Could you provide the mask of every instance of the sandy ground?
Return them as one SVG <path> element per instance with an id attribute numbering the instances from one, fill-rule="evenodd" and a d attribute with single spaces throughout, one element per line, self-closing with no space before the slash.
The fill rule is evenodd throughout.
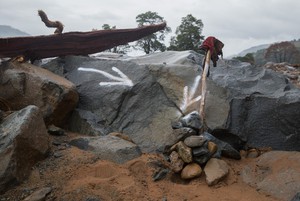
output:
<path id="1" fill-rule="evenodd" d="M 230 167 L 230 173 L 225 180 L 215 186 L 211 187 L 207 186 L 204 173 L 198 178 L 188 181 L 181 180 L 179 176 L 173 173 L 169 173 L 164 179 L 157 181 L 153 181 L 153 174 L 166 165 L 167 165 L 162 155 L 156 154 L 145 154 L 138 158 L 121 165 L 106 161 L 99 160 L 93 154 L 62 143 L 60 146 L 52 145 L 50 156 L 45 160 L 40 162 L 34 167 L 28 180 L 11 190 L 0 196 L 1 200 L 22 200 L 30 195 L 31 193 L 44 187 L 51 187 L 52 191 L 47 195 L 46 200 L 77 201 L 144 201 L 214 201 L 218 200 L 225 201 L 273 201 L 277 199 L 261 193 L 241 181 L 240 172 L 244 166 L 250 163 L 253 159 L 243 159 L 239 161 L 228 159 L 224 159 Z M 67 142 L 73 134 L 68 134 L 68 136 L 60 137 L 51 137 L 53 141 Z"/>

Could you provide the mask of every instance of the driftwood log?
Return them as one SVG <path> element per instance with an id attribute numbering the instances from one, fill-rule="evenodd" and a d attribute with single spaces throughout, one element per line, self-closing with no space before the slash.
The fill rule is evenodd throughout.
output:
<path id="1" fill-rule="evenodd" d="M 58 56 L 75 55 L 86 55 L 103 51 L 119 45 L 123 45 L 137 40 L 161 30 L 162 30 L 166 27 L 166 23 L 161 23 L 161 24 L 145 26 L 131 29 L 122 29 L 102 30 L 86 32 L 72 32 L 41 36 L 18 37 L 6 38 L 0 38 L 0 58 L 11 58 L 21 56 L 25 57 L 25 60 L 33 60 Z"/>

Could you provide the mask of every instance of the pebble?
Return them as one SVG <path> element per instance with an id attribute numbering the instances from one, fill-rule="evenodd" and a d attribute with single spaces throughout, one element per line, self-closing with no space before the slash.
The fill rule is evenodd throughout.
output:
<path id="1" fill-rule="evenodd" d="M 180 172 L 183 168 L 184 164 L 184 161 L 180 158 L 178 153 L 175 151 L 173 151 L 170 156 L 171 167 L 174 172 L 176 173 Z"/>
<path id="2" fill-rule="evenodd" d="M 63 156 L 64 155 L 60 152 L 56 152 L 52 155 L 56 158 L 59 158 Z"/>
<path id="3" fill-rule="evenodd" d="M 194 111 L 190 113 L 180 119 L 181 122 L 184 127 L 188 127 L 198 130 L 202 128 L 203 126 L 200 120 L 200 116 L 198 112 L 196 111 Z"/>
<path id="4" fill-rule="evenodd" d="M 200 156 L 205 155 L 209 153 L 209 151 L 206 147 L 202 146 L 203 147 L 197 147 L 192 149 L 192 152 L 193 156 Z"/>
<path id="5" fill-rule="evenodd" d="M 48 128 L 48 132 L 50 135 L 61 136 L 65 135 L 65 131 L 64 130 L 53 125 L 50 125 Z"/>
<path id="6" fill-rule="evenodd" d="M 218 146 L 213 142 L 209 141 L 207 147 L 208 145 L 208 149 L 211 155 L 215 154 L 218 149 Z"/>
<path id="7" fill-rule="evenodd" d="M 176 149 L 176 150 L 180 157 L 185 163 L 189 163 L 192 162 L 192 149 L 184 144 L 182 141 L 179 141 L 179 142 L 172 146 L 171 149 L 172 151 L 172 149 Z"/>
<path id="8" fill-rule="evenodd" d="M 211 157 L 211 156 L 209 153 L 201 156 L 197 156 L 192 159 L 197 163 L 201 165 L 205 164 Z"/>
<path id="9" fill-rule="evenodd" d="M 169 172 L 169 170 L 164 168 L 161 169 L 154 173 L 153 178 L 152 176 L 153 180 L 153 181 L 157 181 L 161 180 L 165 178 Z"/>
<path id="10" fill-rule="evenodd" d="M 257 158 L 259 155 L 259 151 L 256 149 L 250 149 L 247 154 L 247 158 Z"/>
<path id="11" fill-rule="evenodd" d="M 184 142 L 187 146 L 192 148 L 195 147 L 199 147 L 203 145 L 206 141 L 207 140 L 203 137 L 205 136 L 199 135 L 200 136 L 192 135 L 194 136 L 187 137 L 184 141 Z"/>
<path id="12" fill-rule="evenodd" d="M 175 129 L 173 130 L 173 134 L 176 138 L 178 141 L 182 139 L 184 139 L 190 136 L 194 135 L 198 134 L 197 133 L 194 129 L 186 127 L 182 127 L 182 128 Z"/>
<path id="13" fill-rule="evenodd" d="M 181 178 L 184 179 L 191 179 L 197 177 L 199 177 L 201 175 L 202 171 L 201 167 L 196 163 L 191 163 L 184 167 L 184 168 L 181 173 Z"/>

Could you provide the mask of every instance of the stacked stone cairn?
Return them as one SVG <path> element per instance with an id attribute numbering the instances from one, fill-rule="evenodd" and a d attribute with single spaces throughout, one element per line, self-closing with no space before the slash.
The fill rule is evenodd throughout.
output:
<path id="1" fill-rule="evenodd" d="M 225 156 L 231 158 L 239 160 L 241 157 L 239 151 L 235 150 L 231 145 L 214 137 L 214 136 L 207 132 L 199 134 L 199 132 L 202 127 L 199 114 L 198 112 L 194 111 L 183 117 L 177 122 L 172 123 L 173 132 L 178 142 L 172 146 L 168 151 L 170 161 L 170 165 L 173 172 L 180 174 L 182 179 L 192 179 L 201 176 L 203 170 L 206 176 L 206 181 L 209 186 L 214 185 L 226 177 L 229 172 L 229 168 L 225 161 L 221 160 L 221 156 Z"/>

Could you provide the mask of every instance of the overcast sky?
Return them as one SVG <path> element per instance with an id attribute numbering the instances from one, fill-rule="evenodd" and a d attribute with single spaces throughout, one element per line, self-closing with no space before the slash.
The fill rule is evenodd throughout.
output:
<path id="1" fill-rule="evenodd" d="M 46 12 L 50 20 L 57 20 L 62 21 L 65 27 L 64 32 L 73 31 L 89 31 L 93 29 L 101 29 L 103 24 L 115 25 L 118 28 L 129 28 L 138 27 L 134 17 L 140 14 L 149 11 L 156 12 L 166 20 L 168 25 L 172 28 L 172 32 L 169 36 L 167 42 L 169 42 L 169 37 L 175 34 L 176 27 L 180 25 L 182 17 L 192 14 L 195 17 L 202 20 L 204 26 L 202 34 L 206 37 L 210 36 L 214 36 L 221 40 L 225 44 L 224 51 L 224 56 L 230 56 L 250 47 L 263 44 L 296 39 L 300 39 L 300 0 L 104 0 L 12 0 L 0 0 L 0 25 L 9 25 L 33 35 L 53 34 L 54 30 L 45 27 L 37 15 L 37 10 L 41 9 Z"/>

